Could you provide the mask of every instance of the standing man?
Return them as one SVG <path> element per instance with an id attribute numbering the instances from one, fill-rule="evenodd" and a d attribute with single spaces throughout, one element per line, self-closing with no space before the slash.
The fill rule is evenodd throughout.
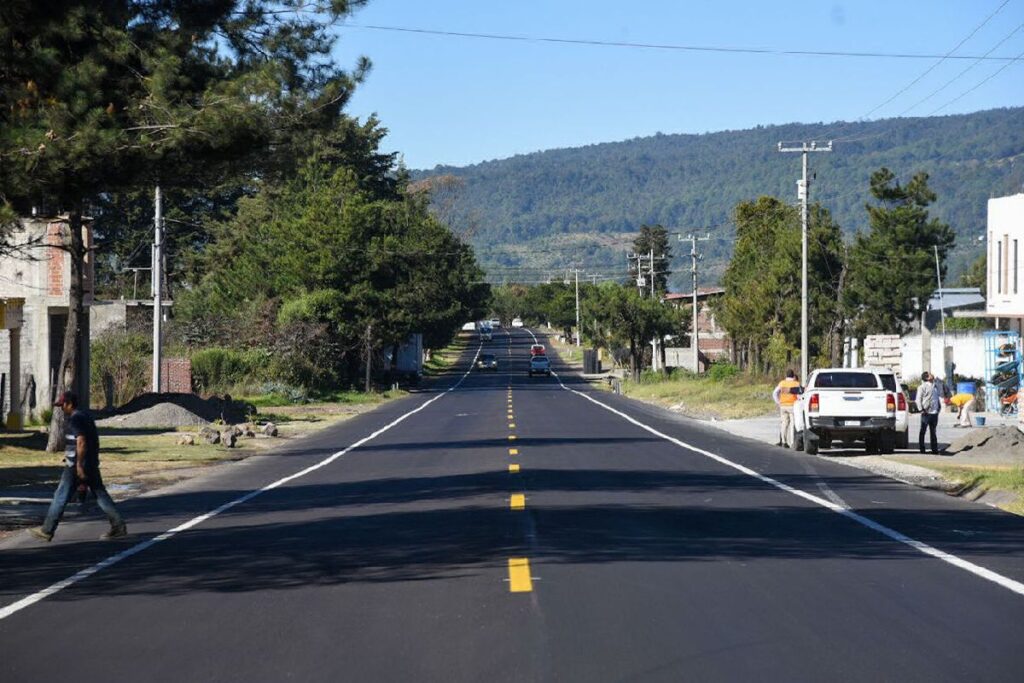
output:
<path id="1" fill-rule="evenodd" d="M 793 407 L 797 397 L 791 390 L 798 388 L 800 384 L 795 375 L 794 371 L 791 369 L 786 372 L 786 378 L 779 382 L 773 393 L 773 399 L 779 408 L 780 414 L 780 437 L 778 445 L 792 448 Z"/>
<path id="2" fill-rule="evenodd" d="M 930 430 L 930 439 L 931 453 L 938 454 L 938 445 L 936 431 L 941 404 L 940 389 L 936 386 L 930 373 L 924 372 L 922 376 L 922 382 L 917 391 L 916 400 L 920 411 L 921 421 L 919 436 L 919 449 L 921 453 L 925 453 L 925 436 L 926 430 Z"/>
<path id="3" fill-rule="evenodd" d="M 99 469 L 99 438 L 94 420 L 78 406 L 78 395 L 71 391 L 67 391 L 60 395 L 53 406 L 61 408 L 69 421 L 66 435 L 65 466 L 58 486 L 42 526 L 30 529 L 32 534 L 44 541 L 50 541 L 68 503 L 75 494 L 79 485 L 84 483 L 95 495 L 98 504 L 110 521 L 110 530 L 101 536 L 103 541 L 127 535 L 126 526 L 104 486 Z"/>

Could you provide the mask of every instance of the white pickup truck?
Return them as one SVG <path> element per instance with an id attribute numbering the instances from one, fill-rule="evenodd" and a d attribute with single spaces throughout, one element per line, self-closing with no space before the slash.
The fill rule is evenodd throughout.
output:
<path id="1" fill-rule="evenodd" d="M 817 370 L 811 373 L 806 386 L 794 405 L 794 448 L 814 455 L 821 448 L 828 448 L 834 440 L 846 442 L 863 440 L 867 452 L 892 453 L 897 445 L 896 420 L 898 401 L 897 392 L 887 389 L 879 371 L 870 369 L 855 369 L 833 368 Z"/>

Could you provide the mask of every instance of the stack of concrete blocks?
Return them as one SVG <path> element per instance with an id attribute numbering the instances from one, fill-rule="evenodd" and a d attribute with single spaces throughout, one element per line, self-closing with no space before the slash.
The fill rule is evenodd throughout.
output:
<path id="1" fill-rule="evenodd" d="M 869 367 L 890 369 L 902 377 L 902 361 L 901 340 L 900 335 L 880 334 L 866 336 L 864 340 L 864 366 Z"/>

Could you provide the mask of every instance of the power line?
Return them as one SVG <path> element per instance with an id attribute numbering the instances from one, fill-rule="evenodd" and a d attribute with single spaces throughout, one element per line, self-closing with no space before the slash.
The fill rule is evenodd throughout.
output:
<path id="1" fill-rule="evenodd" d="M 1003 0 L 1003 2 L 979 24 L 964 38 L 960 41 L 949 51 L 930 66 L 910 82 L 886 100 L 869 111 L 857 120 L 864 120 L 880 109 L 884 107 L 906 92 L 948 59 L 1006 6 L 1011 0 Z"/>
<path id="2" fill-rule="evenodd" d="M 981 63 L 982 58 L 978 58 L 952 78 L 923 98 L 901 112 L 899 116 L 904 115 L 941 92 Z M 1024 23 L 1021 23 L 1009 33 L 985 54 L 988 55 L 1012 37 L 1024 27 Z M 1022 58 L 1020 54 L 991 75 L 993 76 L 1001 71 L 1007 66 Z"/>
<path id="3" fill-rule="evenodd" d="M 835 57 L 905 59 L 936 59 L 943 58 L 963 60 L 982 59 L 993 61 L 1015 61 L 1012 57 L 995 56 L 957 55 L 944 56 L 936 54 L 918 53 L 803 50 L 745 47 L 647 43 L 554 37 L 455 31 L 393 26 L 347 23 L 342 27 L 371 30 L 414 34 L 520 42 L 530 42 L 624 48 L 700 52 L 788 56 Z"/>
<path id="4" fill-rule="evenodd" d="M 1004 70 L 1011 62 L 1007 63 L 977 84 L 934 110 L 929 115 L 933 115 L 958 101 L 967 95 L 981 87 Z M 1024 51 L 1023 51 L 1017 56 L 1017 60 L 1024 59 Z"/>

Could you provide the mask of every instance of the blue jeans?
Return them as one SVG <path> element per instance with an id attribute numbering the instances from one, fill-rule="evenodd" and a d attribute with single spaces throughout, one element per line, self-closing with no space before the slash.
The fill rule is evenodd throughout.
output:
<path id="1" fill-rule="evenodd" d="M 75 494 L 78 482 L 75 468 L 64 466 L 60 481 L 49 508 L 42 529 L 49 534 L 53 534 L 62 516 L 67 504 Z M 86 482 L 95 495 L 97 503 L 108 518 L 112 528 L 122 526 L 124 522 L 105 488 L 98 470 L 94 472 L 86 471 L 87 477 Z"/>
<path id="2" fill-rule="evenodd" d="M 938 447 L 936 431 L 939 416 L 938 413 L 921 413 L 921 423 L 919 437 L 919 447 L 922 454 L 925 450 L 925 439 L 926 431 L 930 431 L 930 444 L 932 453 L 938 453 Z"/>

